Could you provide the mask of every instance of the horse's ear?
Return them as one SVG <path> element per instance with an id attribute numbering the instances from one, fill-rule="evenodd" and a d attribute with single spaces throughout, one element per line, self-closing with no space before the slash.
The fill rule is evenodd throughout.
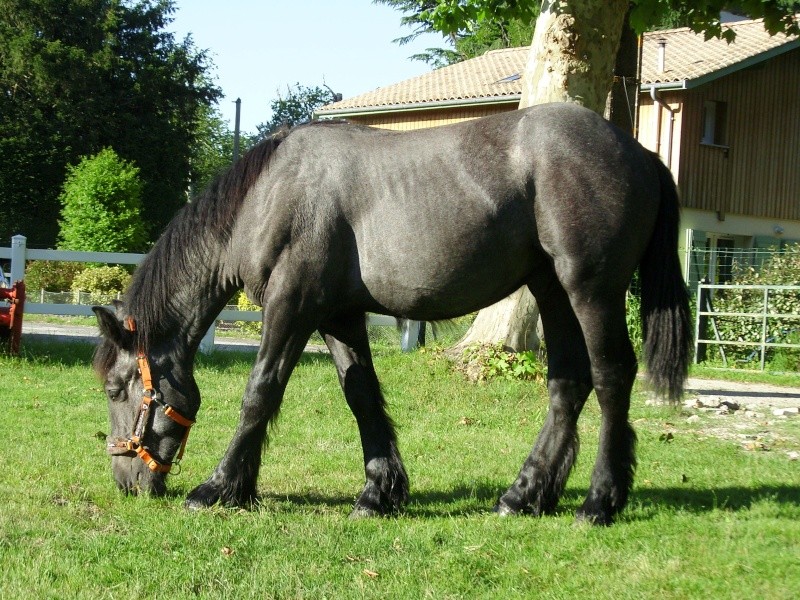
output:
<path id="1" fill-rule="evenodd" d="M 98 320 L 98 325 L 101 335 L 123 349 L 130 349 L 133 344 L 133 334 L 124 328 L 122 320 L 117 317 L 113 312 L 106 308 L 101 306 L 93 306 L 92 309 Z"/>

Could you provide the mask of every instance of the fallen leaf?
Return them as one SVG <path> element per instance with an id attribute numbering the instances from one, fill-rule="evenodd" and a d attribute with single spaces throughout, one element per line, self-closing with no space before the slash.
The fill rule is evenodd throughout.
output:
<path id="1" fill-rule="evenodd" d="M 379 573 L 364 568 L 363 572 L 365 575 L 373 579 L 378 577 Z"/>
<path id="2" fill-rule="evenodd" d="M 221 553 L 225 556 L 232 556 L 235 551 L 231 548 L 226 546 L 221 549 Z"/>

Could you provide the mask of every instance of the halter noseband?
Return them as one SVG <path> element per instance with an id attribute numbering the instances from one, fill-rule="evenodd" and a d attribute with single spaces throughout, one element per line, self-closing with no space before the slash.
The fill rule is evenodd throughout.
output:
<path id="1" fill-rule="evenodd" d="M 148 359 L 144 351 L 141 347 L 137 352 L 137 362 L 144 389 L 142 400 L 132 432 L 128 439 L 119 438 L 108 445 L 108 453 L 114 455 L 126 454 L 130 452 L 141 458 L 152 472 L 169 473 L 173 464 L 180 464 L 191 427 L 196 422 L 183 416 L 177 409 L 163 401 L 161 395 L 155 388 Z M 150 413 L 154 403 L 163 409 L 164 415 L 185 428 L 184 433 L 177 456 L 171 463 L 163 463 L 154 457 L 142 443 L 150 421 Z M 127 317 L 126 324 L 131 332 L 136 330 L 135 322 L 132 317 Z"/>

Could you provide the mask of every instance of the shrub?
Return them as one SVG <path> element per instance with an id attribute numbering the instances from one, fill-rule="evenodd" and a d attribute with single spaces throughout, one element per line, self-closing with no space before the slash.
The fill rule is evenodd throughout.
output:
<path id="1" fill-rule="evenodd" d="M 245 292 L 241 289 L 236 298 L 236 304 L 238 309 L 242 311 L 260 311 L 261 307 L 255 304 L 249 300 Z M 260 335 L 262 330 L 262 323 L 259 321 L 244 321 L 239 323 L 239 328 L 246 333 L 251 333 Z"/>
<path id="2" fill-rule="evenodd" d="M 145 249 L 146 235 L 144 223 L 141 216 L 141 196 L 142 186 L 139 176 L 139 169 L 131 163 L 124 161 L 112 149 L 106 148 L 93 157 L 84 158 L 78 165 L 70 169 L 60 198 L 62 205 L 59 240 L 59 247 L 63 249 L 102 252 L 137 252 Z"/>
<path id="3" fill-rule="evenodd" d="M 123 268 L 119 266 L 100 266 L 86 269 L 74 278 L 72 285 L 72 291 L 89 293 L 91 303 L 107 304 L 126 288 L 131 278 L 130 274 Z"/>
<path id="4" fill-rule="evenodd" d="M 491 344 L 487 343 L 480 343 L 472 344 L 465 349 L 461 361 L 456 362 L 457 368 L 466 374 L 469 379 L 477 381 L 483 381 L 495 378 L 541 381 L 546 380 L 546 369 L 533 350 L 517 353 L 505 350 L 501 342 Z"/>
<path id="5" fill-rule="evenodd" d="M 26 265 L 25 276 L 26 289 L 30 292 L 41 290 L 59 292 L 71 290 L 74 278 L 86 268 L 83 264 L 75 262 L 55 261 L 44 261 L 39 260 L 30 262 Z"/>
<path id="6" fill-rule="evenodd" d="M 630 339 L 637 356 L 641 356 L 643 340 L 643 328 L 641 314 L 641 300 L 640 296 L 630 291 L 626 292 L 626 322 Z"/>

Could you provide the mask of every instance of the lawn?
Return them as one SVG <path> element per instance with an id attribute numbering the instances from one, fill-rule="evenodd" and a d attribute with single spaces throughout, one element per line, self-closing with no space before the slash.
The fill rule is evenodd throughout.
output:
<path id="1" fill-rule="evenodd" d="M 688 598 L 795 598 L 800 587 L 800 463 L 788 459 L 786 450 L 800 450 L 800 419 L 780 424 L 781 447 L 753 452 L 732 441 L 707 435 L 703 421 L 688 422 L 681 410 L 645 405 L 646 391 L 636 388 L 631 418 L 639 435 L 637 476 L 629 507 L 612 528 L 595 528 L 575 523 L 573 516 L 587 489 L 595 452 L 599 412 L 591 399 L 580 421 L 582 453 L 556 516 L 541 518 L 498 518 L 490 512 L 497 497 L 513 480 L 546 413 L 546 392 L 541 384 L 506 381 L 470 384 L 433 353 L 380 351 L 375 360 L 395 420 L 412 488 L 409 508 L 397 518 L 351 521 L 346 518 L 363 482 L 359 437 L 327 355 L 306 355 L 294 374 L 262 468 L 259 504 L 250 510 L 214 509 L 191 513 L 181 506 L 186 493 L 208 476 L 223 453 L 237 418 L 239 399 L 254 355 L 222 352 L 198 362 L 197 377 L 204 399 L 179 475 L 171 476 L 166 498 L 123 497 L 114 487 L 102 437 L 109 430 L 101 389 L 89 367 L 92 348 L 87 345 L 27 345 L 21 358 L 0 357 L 0 562 L 0 598 L 429 598 Z"/>

